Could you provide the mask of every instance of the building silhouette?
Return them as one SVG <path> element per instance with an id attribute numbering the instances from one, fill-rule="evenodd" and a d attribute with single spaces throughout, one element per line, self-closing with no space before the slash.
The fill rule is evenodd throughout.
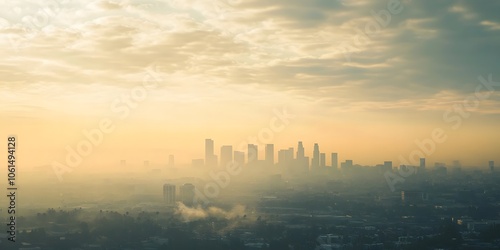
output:
<path id="1" fill-rule="evenodd" d="M 211 139 L 205 139 L 205 165 L 208 167 L 213 167 L 217 166 L 218 160 L 217 162 L 217 157 L 214 153 L 214 141 Z"/>
<path id="2" fill-rule="evenodd" d="M 491 172 L 494 172 L 494 161 L 489 161 L 489 167 Z"/>
<path id="3" fill-rule="evenodd" d="M 420 158 L 420 169 L 422 169 L 422 170 L 426 168 L 426 159 L 424 158 Z"/>
<path id="4" fill-rule="evenodd" d="M 338 154 L 336 153 L 332 153 L 331 156 L 331 164 L 332 168 L 337 169 L 338 167 Z"/>
<path id="5" fill-rule="evenodd" d="M 314 144 L 313 156 L 311 164 L 311 170 L 317 170 L 319 168 L 320 160 L 320 155 L 318 142 Z"/>
<path id="6" fill-rule="evenodd" d="M 176 199 L 176 186 L 171 184 L 164 184 L 163 187 L 163 194 L 164 202 L 168 205 L 175 205 Z"/>
<path id="7" fill-rule="evenodd" d="M 190 183 L 186 183 L 180 187 L 180 194 L 181 200 L 185 205 L 189 206 L 194 205 L 195 193 L 195 187 L 194 185 Z"/>
<path id="8" fill-rule="evenodd" d="M 297 160 L 301 160 L 304 159 L 305 156 L 304 149 L 302 142 L 303 141 L 299 141 L 298 144 L 297 150 L 297 154 L 296 158 Z"/>
<path id="9" fill-rule="evenodd" d="M 326 154 L 324 153 L 320 153 L 320 167 L 322 168 L 326 167 Z"/>
<path id="10" fill-rule="evenodd" d="M 265 161 L 268 166 L 274 165 L 274 144 L 267 144 L 265 150 Z"/>
<path id="11" fill-rule="evenodd" d="M 258 158 L 258 146 L 254 144 L 248 144 L 247 155 L 248 159 L 248 163 L 251 164 L 257 162 Z"/>

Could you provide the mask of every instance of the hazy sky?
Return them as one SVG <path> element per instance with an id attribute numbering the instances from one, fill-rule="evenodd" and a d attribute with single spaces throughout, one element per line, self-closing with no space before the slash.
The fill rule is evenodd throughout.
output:
<path id="1" fill-rule="evenodd" d="M 178 162 L 189 162 L 193 158 L 203 158 L 205 137 L 214 139 L 217 155 L 221 145 L 230 144 L 236 148 L 250 137 L 274 130 L 272 138 L 257 139 L 257 143 L 274 143 L 276 149 L 295 147 L 298 140 L 303 140 L 307 155 L 312 156 L 313 143 L 318 142 L 323 153 L 338 152 L 340 160 L 351 159 L 360 164 L 378 164 L 385 160 L 397 161 L 400 155 L 406 157 L 419 148 L 414 141 L 428 139 L 437 127 L 444 131 L 447 138 L 426 156 L 430 161 L 448 162 L 457 158 L 467 165 L 486 165 L 488 160 L 500 161 L 500 91 L 500 84 L 491 83 L 500 81 L 500 1 L 456 1 L 274 0 L 219 0 L 97 1 L 55 0 L 51 1 L 3 1 L 0 16 L 1 47 L 0 130 L 3 137 L 15 133 L 19 138 L 20 161 L 33 166 L 49 164 L 54 161 L 64 162 L 68 146 L 74 148 L 86 138 L 82 130 L 98 129 L 100 121 L 107 120 L 112 128 L 84 159 L 82 165 L 117 163 L 121 158 L 138 164 L 147 159 L 154 163 L 166 163 L 169 154 L 174 154 Z M 286 126 L 275 112 L 293 114 Z M 462 108 L 467 97 L 469 108 Z"/>

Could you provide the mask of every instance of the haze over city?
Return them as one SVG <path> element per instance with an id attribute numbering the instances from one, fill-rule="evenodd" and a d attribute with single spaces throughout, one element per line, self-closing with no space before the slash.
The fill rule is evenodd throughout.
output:
<path id="1" fill-rule="evenodd" d="M 463 0 L 420 1 L 414 0 L 110 0 L 49 0 L 45 1 L 2 1 L 0 16 L 0 140 L 0 157 L 6 165 L 0 172 L 5 195 L 0 200 L 0 220 L 5 222 L 0 234 L 0 249 L 65 250 L 116 249 L 151 250 L 218 249 L 237 250 L 260 249 L 286 250 L 367 249 L 497 249 L 500 245 L 500 131 L 500 2 Z"/>

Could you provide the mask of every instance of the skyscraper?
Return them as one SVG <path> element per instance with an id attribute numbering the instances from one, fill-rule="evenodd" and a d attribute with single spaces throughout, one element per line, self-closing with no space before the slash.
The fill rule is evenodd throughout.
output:
<path id="1" fill-rule="evenodd" d="M 332 153 L 331 156 L 331 162 L 332 168 L 337 169 L 338 167 L 338 154 L 336 153 Z"/>
<path id="2" fill-rule="evenodd" d="M 214 141 L 211 139 L 205 139 L 205 165 L 209 167 L 213 167 L 217 166 L 217 158 L 214 154 Z"/>
<path id="3" fill-rule="evenodd" d="M 258 146 L 254 144 L 248 144 L 248 153 L 247 151 L 248 159 L 248 163 L 253 163 L 257 161 L 258 159 Z"/>
<path id="4" fill-rule="evenodd" d="M 322 168 L 326 167 L 326 154 L 324 153 L 320 153 L 320 167 Z"/>
<path id="5" fill-rule="evenodd" d="M 195 196 L 195 187 L 194 185 L 190 183 L 187 183 L 180 187 L 180 196 L 183 203 L 188 206 L 193 205 Z"/>
<path id="6" fill-rule="evenodd" d="M 230 145 L 226 145 L 221 147 L 220 162 L 221 167 L 224 168 L 233 161 L 233 155 L 232 146 Z"/>
<path id="7" fill-rule="evenodd" d="M 268 144 L 266 145 L 265 154 L 265 158 L 266 164 L 271 165 L 275 164 L 274 163 L 274 145 L 272 144 Z"/>
<path id="8" fill-rule="evenodd" d="M 304 153 L 304 149 L 303 145 L 301 141 L 299 141 L 298 144 L 297 153 L 297 157 L 296 155 L 297 160 L 299 160 L 303 159 L 305 155 Z"/>
<path id="9" fill-rule="evenodd" d="M 167 205 L 175 205 L 176 197 L 176 186 L 171 184 L 164 184 L 163 189 L 163 196 L 164 200 Z"/>
<path id="10" fill-rule="evenodd" d="M 489 167 L 491 172 L 495 171 L 494 170 L 494 161 L 489 161 Z"/>
<path id="11" fill-rule="evenodd" d="M 316 142 L 314 145 L 313 156 L 311 164 L 311 169 L 316 170 L 318 169 L 319 165 L 320 157 L 319 146 Z"/>

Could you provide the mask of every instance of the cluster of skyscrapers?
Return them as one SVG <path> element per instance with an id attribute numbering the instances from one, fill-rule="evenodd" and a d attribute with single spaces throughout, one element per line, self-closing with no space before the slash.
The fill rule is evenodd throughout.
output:
<path id="1" fill-rule="evenodd" d="M 294 166 L 307 169 L 314 170 L 326 167 L 326 154 L 319 151 L 319 144 L 314 144 L 313 158 L 306 157 L 303 144 L 300 140 L 298 143 L 297 150 L 296 152 L 292 146 L 291 148 L 278 150 L 277 155 L 278 157 L 276 162 L 275 157 L 275 148 L 274 144 L 266 144 L 264 152 L 265 152 L 264 159 L 259 159 L 259 152 L 258 145 L 252 144 L 248 144 L 246 147 L 246 155 L 244 151 L 233 150 L 233 146 L 229 145 L 224 145 L 220 147 L 220 158 L 215 154 L 214 141 L 211 139 L 205 139 L 205 159 L 196 159 L 192 161 L 193 166 L 222 167 L 222 168 L 232 163 L 240 165 L 270 166 L 275 165 L 290 166 Z M 338 168 L 338 157 L 337 153 L 331 153 L 331 167 Z"/>

